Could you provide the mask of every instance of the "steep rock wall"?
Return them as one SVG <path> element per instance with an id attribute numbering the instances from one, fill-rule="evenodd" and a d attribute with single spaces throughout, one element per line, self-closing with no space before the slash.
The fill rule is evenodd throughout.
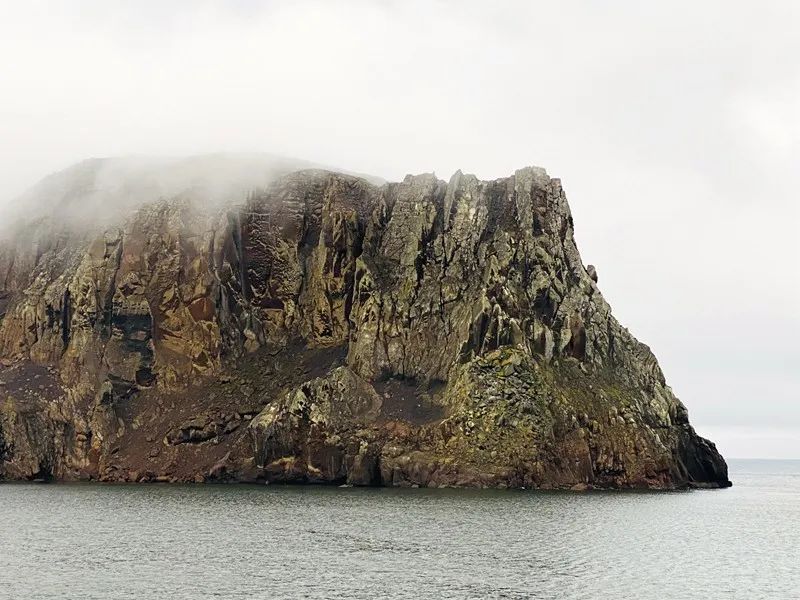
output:
<path id="1" fill-rule="evenodd" d="M 362 179 L 323 171 L 299 171 L 220 210 L 202 207 L 189 194 L 145 205 L 115 227 L 60 228 L 46 219 L 30 225 L 0 249 L 0 381 L 0 477 L 132 480 L 272 480 L 408 485 L 676 487 L 686 485 L 728 486 L 726 465 L 712 444 L 696 435 L 651 352 L 615 320 L 597 285 L 596 271 L 583 265 L 574 240 L 572 219 L 561 184 L 538 168 L 526 168 L 505 179 L 485 182 L 459 172 L 447 183 L 425 174 L 378 187 Z"/>

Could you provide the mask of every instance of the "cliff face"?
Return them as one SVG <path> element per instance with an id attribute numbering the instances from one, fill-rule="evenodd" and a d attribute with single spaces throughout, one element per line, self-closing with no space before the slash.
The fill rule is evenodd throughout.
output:
<path id="1" fill-rule="evenodd" d="M 0 248 L 0 479 L 30 479 L 310 481 L 367 485 L 578 487 L 729 486 L 726 464 L 712 443 L 696 435 L 679 400 L 672 394 L 652 353 L 616 321 L 598 288 L 595 269 L 584 267 L 574 242 L 572 218 L 559 181 L 528 167 L 505 179 L 486 182 L 457 172 L 447 184 L 428 174 L 378 186 L 356 177 L 323 171 L 302 171 L 286 175 L 244 201 L 217 209 L 200 206 L 189 194 L 146 204 L 117 225 L 100 229 L 59 226 L 48 218 L 28 225 Z"/>

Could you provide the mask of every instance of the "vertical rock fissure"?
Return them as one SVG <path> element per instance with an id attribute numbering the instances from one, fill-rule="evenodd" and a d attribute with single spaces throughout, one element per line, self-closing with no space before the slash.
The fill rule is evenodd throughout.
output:
<path id="1" fill-rule="evenodd" d="M 63 346 L 63 350 L 66 350 L 69 344 L 70 338 L 70 330 L 72 313 L 71 306 L 71 297 L 69 289 L 66 289 L 63 294 L 61 318 L 61 331 Z"/>

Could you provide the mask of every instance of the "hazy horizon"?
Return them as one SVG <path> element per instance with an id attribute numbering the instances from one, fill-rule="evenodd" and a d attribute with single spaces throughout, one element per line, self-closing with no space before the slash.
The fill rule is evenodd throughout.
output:
<path id="1" fill-rule="evenodd" d="M 492 180 L 531 164 L 562 180 L 574 217 L 576 238 L 584 263 L 598 266 L 599 286 L 618 320 L 653 350 L 677 396 L 687 405 L 692 424 L 729 458 L 800 458 L 800 333 L 798 263 L 800 120 L 800 5 L 791 2 L 646 5 L 630 1 L 609 6 L 594 2 L 484 4 L 480 3 L 362 2 L 283 4 L 257 1 L 144 3 L 87 2 L 80 4 L 0 1 L 0 140 L 0 207 L 46 176 L 92 156 L 171 156 L 265 152 L 398 181 L 407 173 L 434 172 L 445 181 L 458 169 Z"/>

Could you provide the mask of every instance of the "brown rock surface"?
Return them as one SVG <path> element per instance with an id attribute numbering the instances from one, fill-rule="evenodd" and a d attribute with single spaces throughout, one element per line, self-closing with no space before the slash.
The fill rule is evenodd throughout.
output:
<path id="1" fill-rule="evenodd" d="M 428 174 L 378 186 L 358 177 L 313 169 L 288 174 L 237 202 L 207 204 L 186 192 L 134 207 L 114 224 L 80 227 L 50 217 L 27 222 L 0 250 L 0 479 L 83 479 L 152 481 L 289 481 L 411 486 L 638 487 L 665 488 L 689 485 L 729 486 L 726 464 L 711 443 L 694 434 L 683 405 L 671 392 L 653 354 L 616 321 L 599 290 L 595 268 L 585 269 L 574 242 L 572 218 L 560 182 L 537 168 L 526 168 L 505 179 L 486 182 L 457 172 L 447 184 Z"/>

